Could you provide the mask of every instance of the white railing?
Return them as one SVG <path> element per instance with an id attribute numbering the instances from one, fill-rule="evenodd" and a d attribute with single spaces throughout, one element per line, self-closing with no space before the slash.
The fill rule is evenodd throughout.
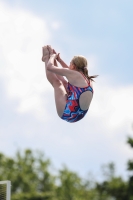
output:
<path id="1" fill-rule="evenodd" d="M 0 181 L 0 200 L 10 200 L 11 198 L 11 181 L 7 181 L 9 180 L 5 181 Z"/>

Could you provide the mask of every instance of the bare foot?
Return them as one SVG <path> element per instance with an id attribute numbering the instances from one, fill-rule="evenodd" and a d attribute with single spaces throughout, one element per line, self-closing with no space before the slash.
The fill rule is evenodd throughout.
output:
<path id="1" fill-rule="evenodd" d="M 47 49 L 48 49 L 50 55 L 55 53 L 54 52 L 54 51 L 50 45 L 47 45 Z"/>
<path id="2" fill-rule="evenodd" d="M 43 48 L 42 46 L 42 61 L 45 62 L 48 58 L 49 60 L 50 55 L 49 51 L 47 47 L 48 46 L 44 46 Z"/>
<path id="3" fill-rule="evenodd" d="M 50 47 L 52 46 L 48 45 L 47 46 L 48 50 L 50 55 L 55 54 L 56 54 L 55 50 Z M 55 59 L 54 61 L 54 65 L 58 67 L 57 61 Z"/>

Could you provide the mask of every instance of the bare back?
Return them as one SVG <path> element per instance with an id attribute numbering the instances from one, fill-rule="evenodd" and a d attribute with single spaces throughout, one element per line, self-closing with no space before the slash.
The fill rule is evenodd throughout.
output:
<path id="1" fill-rule="evenodd" d="M 92 89 L 93 89 L 92 81 L 89 81 L 86 77 L 85 78 L 83 74 L 77 71 L 73 70 L 72 71 L 72 76 L 67 76 L 67 78 L 70 84 L 80 88 L 84 88 L 88 86 L 89 84 Z M 91 91 L 87 91 L 83 93 L 80 96 L 79 100 L 80 108 L 83 110 L 87 110 L 89 108 L 91 101 L 93 97 L 93 93 Z"/>

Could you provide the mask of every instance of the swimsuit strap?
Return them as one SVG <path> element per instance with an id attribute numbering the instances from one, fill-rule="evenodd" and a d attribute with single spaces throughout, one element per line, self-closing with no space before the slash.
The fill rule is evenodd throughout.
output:
<path id="1" fill-rule="evenodd" d="M 84 78 L 87 82 L 88 83 L 88 87 L 91 88 L 92 92 L 93 93 L 94 93 L 93 89 L 90 85 L 90 80 L 88 80 L 86 76 L 81 72 L 80 72 Z"/>
<path id="2" fill-rule="evenodd" d="M 80 71 L 81 74 L 87 82 L 88 84 L 89 87 L 90 85 L 90 80 L 88 80 L 86 76 L 81 72 Z"/>

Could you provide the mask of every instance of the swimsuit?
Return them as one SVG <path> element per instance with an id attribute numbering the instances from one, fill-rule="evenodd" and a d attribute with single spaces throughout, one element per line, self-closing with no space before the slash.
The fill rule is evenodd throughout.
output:
<path id="1" fill-rule="evenodd" d="M 87 91 L 91 91 L 93 94 L 93 90 L 91 86 L 90 85 L 90 81 L 88 81 L 88 79 L 82 74 L 87 81 L 88 82 L 88 86 L 83 88 L 77 87 L 73 85 L 71 85 L 68 81 L 68 88 L 67 86 L 68 91 L 68 95 L 66 104 L 63 114 L 61 118 L 66 121 L 72 123 L 72 122 L 76 122 L 82 119 L 86 114 L 88 110 L 89 109 L 85 110 L 82 110 L 80 107 L 79 103 L 79 99 L 81 94 Z"/>

